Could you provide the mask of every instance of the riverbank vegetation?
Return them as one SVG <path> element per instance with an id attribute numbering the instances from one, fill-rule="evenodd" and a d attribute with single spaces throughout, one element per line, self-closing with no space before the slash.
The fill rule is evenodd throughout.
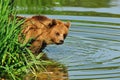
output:
<path id="1" fill-rule="evenodd" d="M 33 55 L 26 46 L 29 44 L 22 45 L 24 44 L 19 43 L 18 38 L 18 36 L 21 30 L 20 28 L 21 24 L 25 21 L 19 21 L 18 23 L 16 17 L 15 19 L 16 14 L 16 10 L 14 10 L 13 6 L 10 1 L 13 1 L 11 0 L 0 0 L 0 80 L 2 79 L 15 80 L 23 80 L 23 79 L 27 73 L 32 73 L 34 77 L 36 75 L 36 71 L 43 72 L 41 71 L 46 71 L 45 66 L 53 64 L 57 64 L 54 62 L 50 61 L 46 61 L 41 59 L 42 53 L 36 56 Z M 10 16 L 11 15 L 12 15 L 14 16 L 11 21 Z"/>

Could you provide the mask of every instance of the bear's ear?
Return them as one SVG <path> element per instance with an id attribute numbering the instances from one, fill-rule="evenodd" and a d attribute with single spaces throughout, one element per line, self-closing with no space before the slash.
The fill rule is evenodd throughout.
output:
<path id="1" fill-rule="evenodd" d="M 53 18 L 52 23 L 53 27 L 55 25 L 57 25 L 57 21 L 54 19 Z"/>
<path id="2" fill-rule="evenodd" d="M 57 25 L 57 21 L 54 19 L 50 22 L 52 23 L 49 23 L 48 27 L 49 25 L 49 29 L 50 28 L 56 25 Z"/>
<path id="3" fill-rule="evenodd" d="M 71 22 L 66 22 L 68 23 L 64 23 L 67 28 L 69 28 L 71 24 L 69 23 Z"/>

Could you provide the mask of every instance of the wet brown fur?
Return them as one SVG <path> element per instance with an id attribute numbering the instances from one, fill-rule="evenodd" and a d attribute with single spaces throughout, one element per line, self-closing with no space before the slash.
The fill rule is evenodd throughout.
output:
<path id="1" fill-rule="evenodd" d="M 22 26 L 23 29 L 22 30 L 21 34 L 19 36 L 19 41 L 23 43 L 24 44 L 28 43 L 29 41 L 31 45 L 29 48 L 33 53 L 40 53 L 47 45 L 52 44 L 62 44 L 67 35 L 69 30 L 70 24 L 69 22 L 65 23 L 60 20 L 51 19 L 45 16 L 32 16 L 34 17 L 26 18 L 22 17 L 18 17 L 19 19 L 23 19 L 21 18 L 25 19 L 25 21 L 23 25 Z"/>

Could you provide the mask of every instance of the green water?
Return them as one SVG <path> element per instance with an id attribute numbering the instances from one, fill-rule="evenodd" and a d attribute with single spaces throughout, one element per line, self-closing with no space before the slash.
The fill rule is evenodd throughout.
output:
<path id="1" fill-rule="evenodd" d="M 16 6 L 17 9 L 20 15 L 26 16 L 30 16 L 38 14 L 43 14 L 51 18 L 59 19 L 67 21 L 71 21 L 71 26 L 69 34 L 64 44 L 59 46 L 53 45 L 48 46 L 44 51 L 45 52 L 46 52 L 49 57 L 57 61 L 59 61 L 63 63 L 67 66 L 68 66 L 69 79 L 72 80 L 120 80 L 120 9 L 120 0 L 70 0 L 15 0 Z"/>

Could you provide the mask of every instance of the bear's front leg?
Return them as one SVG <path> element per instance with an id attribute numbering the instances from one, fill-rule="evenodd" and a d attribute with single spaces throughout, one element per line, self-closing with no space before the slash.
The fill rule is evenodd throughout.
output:
<path id="1" fill-rule="evenodd" d="M 34 40 L 36 41 L 32 42 L 31 46 L 29 48 L 32 52 L 33 53 L 37 54 L 43 51 L 42 50 L 43 41 L 39 40 Z"/>

